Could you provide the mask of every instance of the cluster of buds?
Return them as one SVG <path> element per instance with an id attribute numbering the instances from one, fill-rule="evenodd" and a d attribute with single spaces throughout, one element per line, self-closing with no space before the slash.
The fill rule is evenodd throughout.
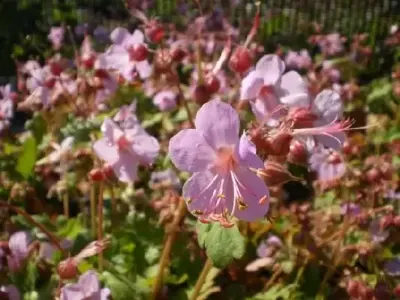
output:
<path id="1" fill-rule="evenodd" d="M 88 175 L 90 180 L 94 182 L 101 182 L 103 181 L 112 179 L 114 176 L 113 168 L 110 165 L 106 164 L 105 164 L 101 167 L 93 168 L 89 173 Z"/>

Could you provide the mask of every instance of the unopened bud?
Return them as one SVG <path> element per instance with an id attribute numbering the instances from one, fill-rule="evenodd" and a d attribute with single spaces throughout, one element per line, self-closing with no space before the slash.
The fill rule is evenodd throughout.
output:
<path id="1" fill-rule="evenodd" d="M 154 63 L 155 67 L 159 72 L 164 73 L 170 71 L 173 61 L 172 55 L 171 54 L 169 50 L 165 49 L 161 49 L 156 51 L 154 58 Z"/>
<path id="2" fill-rule="evenodd" d="M 89 178 L 91 181 L 100 182 L 105 180 L 105 175 L 102 169 L 98 168 L 93 168 L 89 173 Z"/>
<path id="3" fill-rule="evenodd" d="M 212 75 L 211 76 L 207 76 L 205 79 L 204 85 L 206 89 L 209 94 L 213 94 L 218 92 L 220 88 L 220 82 L 218 78 L 216 76 Z"/>
<path id="4" fill-rule="evenodd" d="M 380 178 L 380 173 L 378 169 L 376 168 L 371 168 L 366 174 L 366 180 L 370 183 L 376 183 Z"/>
<path id="5" fill-rule="evenodd" d="M 293 128 L 302 128 L 313 127 L 313 123 L 317 118 L 309 109 L 301 107 L 297 108 L 296 108 L 289 110 L 288 117 L 293 123 Z"/>
<path id="6" fill-rule="evenodd" d="M 393 294 L 398 298 L 400 298 L 400 282 L 393 290 Z"/>
<path id="7" fill-rule="evenodd" d="M 181 62 L 186 55 L 187 55 L 186 51 L 181 48 L 177 47 L 171 50 L 171 52 L 172 60 L 176 62 Z"/>
<path id="8" fill-rule="evenodd" d="M 207 89 L 204 85 L 199 85 L 195 87 L 193 94 L 193 98 L 195 102 L 199 105 L 202 105 L 206 103 L 210 100 L 210 94 Z"/>
<path id="9" fill-rule="evenodd" d="M 393 215 L 389 214 L 390 215 L 383 216 L 380 220 L 380 228 L 383 230 L 394 224 L 394 219 Z"/>
<path id="10" fill-rule="evenodd" d="M 163 39 L 165 34 L 164 29 L 160 23 L 155 20 L 152 20 L 147 24 L 145 29 L 145 33 L 149 40 L 154 43 L 158 43 Z"/>
<path id="11" fill-rule="evenodd" d="M 347 284 L 347 286 L 346 290 L 350 297 L 354 298 L 358 298 L 360 294 L 360 288 L 361 286 L 359 281 L 353 280 L 349 280 Z"/>
<path id="12" fill-rule="evenodd" d="M 290 145 L 290 150 L 288 156 L 288 161 L 292 163 L 299 164 L 305 164 L 307 161 L 308 153 L 306 148 L 304 144 L 296 140 L 293 140 Z"/>
<path id="13" fill-rule="evenodd" d="M 289 171 L 280 164 L 275 162 L 270 161 L 266 161 L 264 165 L 264 169 L 259 171 L 259 175 L 265 182 L 267 186 L 274 186 L 281 185 L 293 179 L 293 177 Z"/>
<path id="14" fill-rule="evenodd" d="M 240 46 L 239 46 L 233 52 L 229 61 L 229 65 L 230 67 L 234 72 L 243 73 L 245 72 L 252 66 L 253 60 L 250 50 L 244 47 Z"/>
<path id="15" fill-rule="evenodd" d="M 270 147 L 271 148 L 265 151 L 271 155 L 278 156 L 283 156 L 288 154 L 290 150 L 290 145 L 293 137 L 291 134 L 287 133 L 281 133 L 269 139 Z"/>
<path id="16" fill-rule="evenodd" d="M 400 227 L 400 216 L 396 216 L 393 218 L 393 222 L 394 226 L 399 227 Z"/>
<path id="17" fill-rule="evenodd" d="M 57 267 L 57 272 L 61 279 L 65 280 L 77 278 L 75 277 L 78 275 L 78 271 L 77 264 L 74 258 L 68 258 L 67 260 L 61 261 Z"/>
<path id="18" fill-rule="evenodd" d="M 61 64 L 57 62 L 51 62 L 50 65 L 50 69 L 51 73 L 55 76 L 59 76 L 61 74 L 62 70 Z"/>
<path id="19" fill-rule="evenodd" d="M 112 166 L 108 164 L 105 164 L 103 168 L 102 167 L 102 171 L 106 178 L 112 178 L 114 174 L 114 172 Z"/>

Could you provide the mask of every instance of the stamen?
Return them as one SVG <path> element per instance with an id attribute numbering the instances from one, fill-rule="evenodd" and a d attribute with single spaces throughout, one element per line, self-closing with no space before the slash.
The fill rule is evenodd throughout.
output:
<path id="1" fill-rule="evenodd" d="M 197 215 L 202 215 L 203 213 L 203 211 L 199 210 L 194 210 L 193 209 L 192 214 Z"/>
<path id="2" fill-rule="evenodd" d="M 193 199 L 191 198 L 187 198 L 186 201 L 189 205 L 190 204 L 193 202 Z"/>
<path id="3" fill-rule="evenodd" d="M 238 203 L 239 210 L 244 210 L 248 208 L 248 206 L 243 200 L 243 198 L 239 197 L 236 198 L 237 205 Z"/>
<path id="4" fill-rule="evenodd" d="M 261 198 L 260 199 L 258 203 L 261 205 L 265 204 L 268 198 L 267 195 L 265 195 Z"/>

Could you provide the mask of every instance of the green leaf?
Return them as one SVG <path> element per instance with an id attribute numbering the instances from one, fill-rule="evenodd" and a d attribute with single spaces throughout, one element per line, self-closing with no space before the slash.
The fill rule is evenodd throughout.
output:
<path id="1" fill-rule="evenodd" d="M 129 279 L 121 276 L 118 276 L 109 272 L 105 271 L 106 272 L 103 272 L 102 276 L 105 282 L 105 286 L 107 286 L 111 291 L 112 296 L 113 294 L 113 299 L 124 300 L 126 300 L 137 299 L 134 287 L 129 284 Z"/>
<path id="2" fill-rule="evenodd" d="M 198 231 L 198 238 L 200 246 L 205 246 L 207 255 L 213 262 L 213 265 L 218 268 L 223 268 L 230 264 L 235 258 L 238 259 L 242 257 L 245 251 L 246 241 L 236 226 L 229 228 L 225 228 L 217 223 L 197 225 Z"/>
<path id="3" fill-rule="evenodd" d="M 297 289 L 298 288 L 297 284 L 290 284 L 285 286 L 281 285 L 275 285 L 270 288 L 267 292 L 260 293 L 250 298 L 247 298 L 247 300 L 279 300 L 277 299 L 284 300 L 289 300 L 302 299 L 301 294 Z"/>
<path id="4" fill-rule="evenodd" d="M 151 127 L 161 122 L 163 118 L 163 114 L 161 113 L 156 113 L 149 119 L 144 120 L 142 123 L 142 127 L 145 128 Z"/>
<path id="5" fill-rule="evenodd" d="M 19 157 L 17 162 L 16 171 L 22 175 L 25 179 L 29 178 L 32 174 L 34 166 L 36 161 L 37 155 L 36 141 L 34 137 L 30 136 L 24 143 L 22 148 L 22 152 Z"/>

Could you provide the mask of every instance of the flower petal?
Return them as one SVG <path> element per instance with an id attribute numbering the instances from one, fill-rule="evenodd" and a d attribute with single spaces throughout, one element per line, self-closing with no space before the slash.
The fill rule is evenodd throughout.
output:
<path id="1" fill-rule="evenodd" d="M 281 81 L 279 87 L 280 91 L 283 93 L 282 96 L 285 96 L 290 94 L 307 93 L 307 86 L 300 74 L 294 71 L 290 71 L 282 76 Z"/>
<path id="2" fill-rule="evenodd" d="M 254 99 L 258 96 L 259 92 L 262 87 L 264 83 L 264 81 L 261 75 L 256 71 L 252 71 L 242 80 L 240 94 L 240 99 L 243 100 L 247 100 Z"/>
<path id="3" fill-rule="evenodd" d="M 144 42 L 144 34 L 139 30 L 135 30 L 132 35 L 129 35 L 123 42 L 123 46 L 126 47 L 130 47 L 136 44 L 139 44 Z"/>
<path id="4" fill-rule="evenodd" d="M 212 100 L 202 106 L 197 113 L 195 123 L 196 128 L 204 137 L 212 148 L 216 150 L 221 146 L 225 146 L 236 145 L 239 139 L 238 137 L 240 125 L 239 117 L 238 114 L 232 106 L 219 100 Z"/>
<path id="5" fill-rule="evenodd" d="M 326 124 L 330 123 L 341 118 L 343 113 L 343 103 L 341 99 L 339 94 L 331 90 L 324 90 L 318 94 L 312 105 L 313 112 L 317 114 L 322 119 L 326 122 Z"/>
<path id="6" fill-rule="evenodd" d="M 233 215 L 242 220 L 249 221 L 254 221 L 263 218 L 266 214 L 269 208 L 269 192 L 267 187 L 262 179 L 258 177 L 255 173 L 244 167 L 240 167 L 235 170 L 236 180 L 237 185 L 240 192 L 240 195 L 235 194 L 235 198 L 238 197 L 242 197 L 241 201 L 248 206 L 244 209 L 240 209 L 237 205 Z M 262 198 L 266 198 L 265 201 L 260 202 Z"/>
<path id="7" fill-rule="evenodd" d="M 262 168 L 263 166 L 263 161 L 258 157 L 256 153 L 256 149 L 255 145 L 251 142 L 245 132 L 241 136 L 238 148 L 238 155 L 243 165 L 254 168 Z"/>
<path id="8" fill-rule="evenodd" d="M 85 299 L 85 295 L 82 290 L 82 288 L 80 284 L 66 284 L 61 290 L 61 300 L 70 300 Z"/>
<path id="9" fill-rule="evenodd" d="M 190 212 L 199 211 L 206 215 L 213 213 L 222 213 L 224 208 L 228 209 L 229 213 L 232 209 L 232 197 L 230 197 L 231 191 L 224 188 L 227 185 L 223 183 L 223 176 L 215 175 L 209 171 L 194 173 L 183 186 L 182 194 L 186 202 Z M 226 201 L 224 206 L 215 204 L 218 202 L 217 196 L 222 193 L 228 201 Z"/>
<path id="10" fill-rule="evenodd" d="M 271 257 L 265 257 L 263 258 L 259 258 L 253 261 L 246 266 L 245 269 L 248 272 L 255 272 L 259 270 L 259 269 L 272 267 L 276 260 Z"/>
<path id="11" fill-rule="evenodd" d="M 144 61 L 137 62 L 135 63 L 135 67 L 141 79 L 145 79 L 151 76 L 152 72 L 152 67 L 147 60 L 142 60 Z"/>
<path id="12" fill-rule="evenodd" d="M 94 271 L 89 270 L 80 276 L 78 283 L 82 286 L 84 290 L 85 296 L 90 296 L 91 294 L 100 290 L 100 284 L 97 275 Z"/>
<path id="13" fill-rule="evenodd" d="M 110 119 L 106 118 L 101 126 L 101 132 L 103 133 L 104 137 L 109 144 L 114 145 L 117 140 L 124 134 L 122 130 L 119 128 L 117 124 Z"/>
<path id="14" fill-rule="evenodd" d="M 24 231 L 19 231 L 13 234 L 12 234 L 9 240 L 9 247 L 10 249 L 12 254 L 19 259 L 23 259 L 27 257 L 28 253 L 28 247 L 31 242 L 31 237 L 29 233 Z"/>
<path id="15" fill-rule="evenodd" d="M 160 147 L 157 139 L 151 136 L 138 124 L 135 127 L 133 135 L 129 135 L 132 130 L 131 128 L 126 131 L 127 136 L 133 140 L 132 149 L 133 151 L 139 158 L 142 164 L 151 164 L 154 162 L 158 155 Z"/>
<path id="16" fill-rule="evenodd" d="M 275 85 L 280 79 L 285 69 L 285 65 L 283 61 L 276 55 L 265 55 L 257 62 L 256 67 L 256 71 L 263 76 L 264 81 L 264 85 Z"/>
<path id="17" fill-rule="evenodd" d="M 119 152 L 117 147 L 107 141 L 108 140 L 104 138 L 95 142 L 93 146 L 93 149 L 98 157 L 103 160 L 109 163 L 110 164 L 114 164 L 119 158 Z"/>
<path id="18" fill-rule="evenodd" d="M 119 160 L 112 165 L 112 167 L 117 178 L 122 182 L 127 182 L 125 183 L 134 182 L 137 178 L 137 171 L 139 160 L 139 158 L 135 158 L 132 154 L 126 151 L 120 151 L 119 158 Z"/>
<path id="19" fill-rule="evenodd" d="M 200 133 L 194 129 L 187 129 L 181 131 L 169 140 L 169 154 L 175 166 L 182 171 L 187 171 L 192 173 L 206 170 L 210 164 L 212 164 L 216 157 L 216 153 L 209 145 Z"/>
<path id="20" fill-rule="evenodd" d="M 123 42 L 131 36 L 131 35 L 127 29 L 121 27 L 117 27 L 111 32 L 110 37 L 111 41 L 115 44 L 123 44 Z"/>

